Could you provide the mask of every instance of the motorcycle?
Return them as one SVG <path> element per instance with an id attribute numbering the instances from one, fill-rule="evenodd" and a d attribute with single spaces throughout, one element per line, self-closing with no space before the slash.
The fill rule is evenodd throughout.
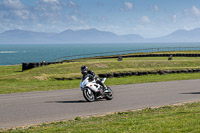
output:
<path id="1" fill-rule="evenodd" d="M 89 81 L 90 75 L 86 75 L 85 77 L 86 78 L 82 80 L 80 84 L 80 87 L 83 93 L 84 98 L 89 102 L 92 102 L 99 99 L 103 99 L 105 98 L 107 100 L 112 100 L 113 98 L 113 93 L 110 87 L 107 87 L 107 91 L 105 93 L 105 89 L 100 85 L 96 83 L 95 79 L 92 80 L 94 81 Z M 101 81 L 103 84 L 106 80 L 106 78 L 103 78 Z"/>

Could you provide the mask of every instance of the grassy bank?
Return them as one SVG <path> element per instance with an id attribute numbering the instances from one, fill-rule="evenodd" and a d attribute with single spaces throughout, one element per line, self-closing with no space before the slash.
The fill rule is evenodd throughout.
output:
<path id="1" fill-rule="evenodd" d="M 80 80 L 66 80 L 62 81 L 54 80 L 45 80 L 41 81 L 39 80 L 35 80 L 25 81 L 17 80 L 11 79 L 13 80 L 7 79 L 9 80 L 0 80 L 0 94 L 16 93 L 21 92 L 41 91 L 56 90 L 60 89 L 64 89 L 79 88 Z M 106 85 L 112 85 L 131 84 L 142 83 L 157 82 L 166 81 L 183 80 L 200 79 L 200 73 L 195 73 L 191 74 L 178 74 L 160 75 L 156 75 L 140 76 L 136 76 L 117 78 L 113 78 L 106 80 Z"/>
<path id="2" fill-rule="evenodd" d="M 86 65 L 97 74 L 103 73 L 122 72 L 137 71 L 172 70 L 179 70 L 196 68 L 200 68 L 200 57 L 175 57 L 170 61 L 167 60 L 167 57 L 141 57 L 139 58 L 127 58 L 122 61 L 117 61 L 117 59 L 93 59 L 81 62 L 75 62 L 59 64 L 54 64 L 33 69 L 22 72 L 21 69 L 21 65 L 7 66 L 0 66 L 0 94 L 36 91 L 41 91 L 63 89 L 78 88 L 80 80 L 58 80 L 56 79 L 68 78 L 72 78 L 81 77 L 80 70 L 80 66 Z M 108 79 L 106 83 L 108 85 L 129 84 L 138 83 L 155 82 L 166 81 L 179 80 L 200 79 L 200 73 L 194 73 L 192 74 L 179 74 L 159 75 L 137 76 L 128 77 Z"/>
<path id="3" fill-rule="evenodd" d="M 112 133 L 120 132 L 118 133 L 125 132 L 140 132 L 144 133 L 155 132 L 155 133 L 160 132 L 200 132 L 200 102 L 195 102 L 197 103 L 192 103 L 179 106 L 167 106 L 159 108 L 147 108 L 140 111 L 121 112 L 114 114 L 107 115 L 102 117 L 98 117 L 82 118 L 78 117 L 74 120 L 65 121 L 59 122 L 55 122 L 48 124 L 44 124 L 40 126 L 30 127 L 26 129 L 22 129 L 2 131 L 3 132 L 8 132 L 15 133 L 19 132 L 40 133 L 63 132 L 82 132 L 86 133 L 91 132 L 114 132 Z"/>

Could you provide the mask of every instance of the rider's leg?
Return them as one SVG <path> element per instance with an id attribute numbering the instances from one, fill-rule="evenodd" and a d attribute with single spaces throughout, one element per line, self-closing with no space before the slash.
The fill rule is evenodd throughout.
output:
<path id="1" fill-rule="evenodd" d="M 104 89 L 107 89 L 106 85 L 99 80 L 96 80 L 96 83 L 101 85 L 101 87 L 102 85 Z"/>

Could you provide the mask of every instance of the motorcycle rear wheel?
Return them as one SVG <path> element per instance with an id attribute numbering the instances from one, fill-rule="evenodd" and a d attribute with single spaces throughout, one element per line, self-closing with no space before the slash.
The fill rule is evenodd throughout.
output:
<path id="1" fill-rule="evenodd" d="M 107 100 L 112 100 L 113 98 L 113 93 L 110 87 L 107 87 L 110 92 L 105 94 L 106 101 Z"/>
<path id="2" fill-rule="evenodd" d="M 93 91 L 88 89 L 84 89 L 83 91 L 83 95 L 85 99 L 89 102 L 91 102 L 95 101 L 95 96 Z"/>

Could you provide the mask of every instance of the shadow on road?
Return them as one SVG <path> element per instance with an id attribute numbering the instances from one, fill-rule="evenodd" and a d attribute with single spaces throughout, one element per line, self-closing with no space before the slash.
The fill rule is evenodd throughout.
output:
<path id="1" fill-rule="evenodd" d="M 187 92 L 185 93 L 179 93 L 182 94 L 200 94 L 200 92 Z"/>
<path id="2" fill-rule="evenodd" d="M 85 103 L 87 102 L 83 100 L 80 100 L 76 101 L 48 101 L 45 103 Z"/>

